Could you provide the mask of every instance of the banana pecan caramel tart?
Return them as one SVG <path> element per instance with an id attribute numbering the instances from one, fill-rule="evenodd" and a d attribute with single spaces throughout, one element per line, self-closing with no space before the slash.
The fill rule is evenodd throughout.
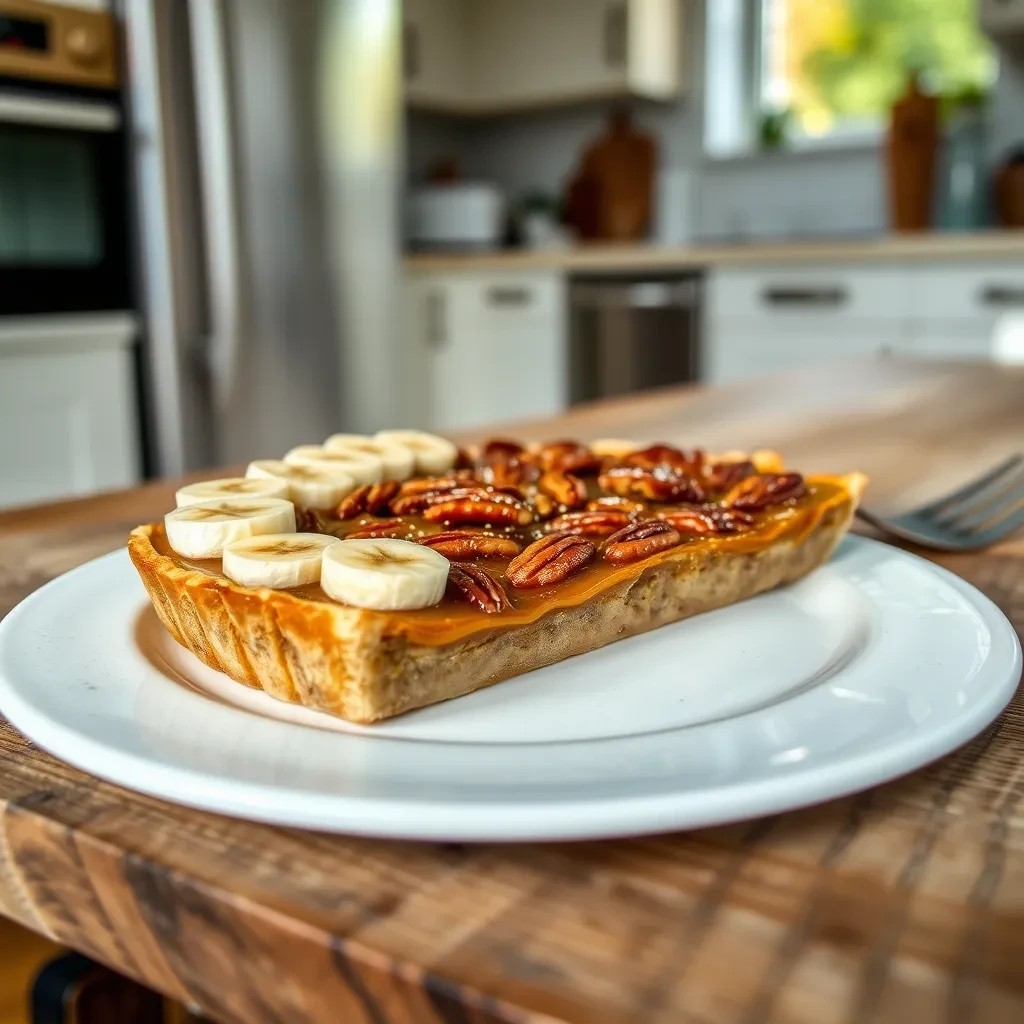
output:
<path id="1" fill-rule="evenodd" d="M 384 431 L 373 437 L 335 434 L 322 445 L 300 445 L 281 460 L 253 461 L 244 476 L 185 486 L 165 520 L 133 529 L 128 548 L 158 615 L 176 640 L 210 666 L 253 688 L 363 724 L 464 694 L 525 672 L 794 581 L 823 563 L 847 530 L 866 480 L 861 474 L 807 477 L 786 469 L 775 452 L 712 454 L 662 443 L 560 441 L 530 446 L 499 438 L 468 450 L 421 431 Z"/>

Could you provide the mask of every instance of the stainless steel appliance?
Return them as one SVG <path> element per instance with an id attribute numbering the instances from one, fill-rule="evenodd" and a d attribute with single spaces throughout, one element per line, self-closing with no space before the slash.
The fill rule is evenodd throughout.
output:
<path id="1" fill-rule="evenodd" d="M 570 399 L 574 403 L 639 391 L 659 386 L 698 380 L 700 371 L 700 278 L 696 275 L 624 277 L 575 277 L 570 283 Z"/>
<path id="2" fill-rule="evenodd" d="M 70 8 L 28 0 L 0 0 L 0 316 L 118 310 L 131 307 L 125 152 L 114 19 L 107 13 Z"/>
<path id="3" fill-rule="evenodd" d="M 130 66 L 127 78 L 139 221 L 148 420 L 157 471 L 172 472 L 208 464 L 279 456 L 289 447 L 341 429 L 366 430 L 400 422 L 403 399 L 396 363 L 400 230 L 398 207 L 401 109 L 399 0 L 119 0 Z"/>

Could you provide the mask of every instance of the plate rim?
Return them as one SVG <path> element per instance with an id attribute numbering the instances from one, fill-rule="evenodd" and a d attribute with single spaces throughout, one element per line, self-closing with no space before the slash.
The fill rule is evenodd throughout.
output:
<path id="1" fill-rule="evenodd" d="M 1014 696 L 1021 678 L 1022 652 L 1016 630 L 995 602 L 971 583 L 916 553 L 859 535 L 848 535 L 843 544 L 886 549 L 939 577 L 963 597 L 994 633 L 990 656 L 1005 642 L 1006 670 L 960 715 L 853 757 L 815 765 L 809 772 L 734 781 L 696 790 L 502 803 L 413 799 L 322 792 L 261 782 L 223 778 L 189 765 L 160 765 L 134 752 L 109 745 L 46 714 L 22 697 L 0 663 L 0 710 L 27 739 L 80 770 L 143 795 L 199 810 L 268 824 L 382 838 L 465 842 L 552 841 L 612 838 L 707 827 L 791 810 L 865 790 L 921 768 L 961 747 L 995 721 Z M 120 548 L 72 568 L 26 596 L 0 622 L 0 656 L 14 634 L 20 616 L 73 576 L 97 571 L 97 564 L 128 559 L 126 550 Z M 229 705 L 235 713 L 260 716 L 255 712 Z M 310 727 L 276 720 L 302 730 Z"/>

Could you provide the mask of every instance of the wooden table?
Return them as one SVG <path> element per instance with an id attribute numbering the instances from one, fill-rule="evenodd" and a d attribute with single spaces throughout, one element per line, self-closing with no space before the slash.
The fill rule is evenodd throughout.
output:
<path id="1" fill-rule="evenodd" d="M 0 911 L 223 1020 L 248 1022 L 603 1022 L 809 1022 L 1020 1022 L 1024 1015 L 1024 738 L 1020 694 L 998 723 L 966 748 L 901 781 L 800 812 L 688 834 L 602 843 L 518 846 L 430 845 L 350 839 L 239 822 L 172 806 L 98 781 L 49 757 L 0 723 Z M 619 435 L 721 446 L 775 445 L 806 470 L 864 469 L 873 476 L 870 501 L 881 506 L 934 493 L 1024 444 L 1024 369 L 884 362 L 777 376 L 727 390 L 673 391 L 591 407 L 525 431 L 532 435 Z M 128 528 L 170 508 L 172 485 L 160 484 L 131 492 L 0 516 L 0 612 L 58 573 L 122 544 Z M 1024 538 L 981 553 L 937 559 L 981 588 L 1022 628 L 1024 621 Z"/>

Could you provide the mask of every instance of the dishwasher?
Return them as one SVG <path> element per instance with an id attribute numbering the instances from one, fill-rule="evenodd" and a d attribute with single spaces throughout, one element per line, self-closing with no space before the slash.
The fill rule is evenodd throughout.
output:
<path id="1" fill-rule="evenodd" d="M 699 274 L 630 276 L 573 276 L 569 288 L 570 341 L 569 358 L 569 399 L 574 403 L 631 393 L 655 387 L 699 380 L 700 371 L 700 311 L 701 279 Z"/>

